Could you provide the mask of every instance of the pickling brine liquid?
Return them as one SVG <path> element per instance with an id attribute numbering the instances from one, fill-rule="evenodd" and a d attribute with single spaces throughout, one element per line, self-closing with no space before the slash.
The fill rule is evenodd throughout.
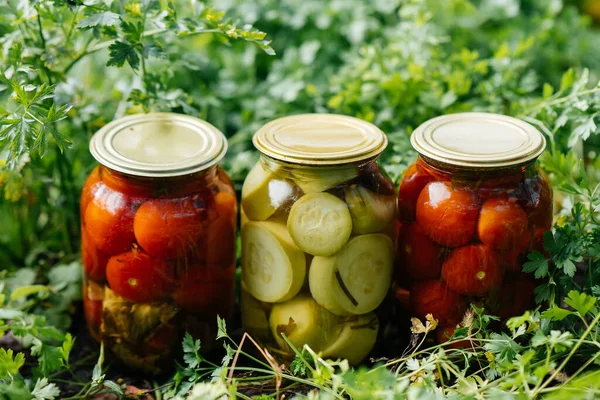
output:
<path id="1" fill-rule="evenodd" d="M 389 290 L 393 271 L 396 203 L 393 184 L 374 160 L 340 166 L 321 166 L 315 167 L 286 164 L 263 155 L 246 178 L 242 193 L 242 295 L 241 304 L 243 323 L 247 332 L 258 340 L 280 359 L 289 360 L 294 354 L 291 345 L 299 350 L 306 344 L 326 358 L 345 358 L 355 365 L 363 360 L 374 346 L 379 330 L 378 310 Z"/>
<path id="2" fill-rule="evenodd" d="M 190 178 L 165 180 L 131 178 L 99 165 L 90 175 L 83 190 L 81 203 L 82 229 L 82 259 L 85 275 L 83 290 L 84 309 L 89 329 L 93 336 L 105 343 L 106 348 L 131 367 L 151 373 L 161 373 L 164 360 L 171 360 L 185 332 L 201 340 L 205 350 L 209 349 L 216 336 L 216 317 L 229 318 L 233 310 L 235 281 L 236 196 L 229 179 L 220 168 L 216 167 Z"/>
<path id="3" fill-rule="evenodd" d="M 523 272 L 523 265 L 531 251 L 543 251 L 543 236 L 552 226 L 552 191 L 547 177 L 537 166 L 536 161 L 546 147 L 545 138 L 535 127 L 519 119 L 497 114 L 468 112 L 440 116 L 424 122 L 411 134 L 411 143 L 420 156 L 405 172 L 398 191 L 398 227 L 397 266 L 394 286 L 397 299 L 410 316 L 423 320 L 430 314 L 438 323 L 435 333 L 438 343 L 446 342 L 457 328 L 471 323 L 465 312 L 475 306 L 505 320 L 535 307 L 535 288 L 538 284 L 533 275 Z M 399 324 L 410 323 L 406 317 Z"/>
<path id="4" fill-rule="evenodd" d="M 522 266 L 527 260 L 528 254 L 533 251 L 543 252 L 543 236 L 552 226 L 552 193 L 547 177 L 532 164 L 496 172 L 466 171 L 457 172 L 439 170 L 420 159 L 407 169 L 399 189 L 399 209 L 398 266 L 396 282 L 397 292 L 413 315 L 422 319 L 429 313 L 440 323 L 437 332 L 438 342 L 444 342 L 451 336 L 471 303 L 503 319 L 518 315 L 536 306 L 534 290 L 537 285 L 533 276 L 522 272 Z M 409 291 L 409 302 L 404 296 Z"/>
<path id="5" fill-rule="evenodd" d="M 88 177 L 81 194 L 81 248 L 84 273 L 83 296 L 85 314 L 89 331 L 106 349 L 127 365 L 146 374 L 165 373 L 176 356 L 185 332 L 202 341 L 202 352 L 207 352 L 215 342 L 217 331 L 217 315 L 228 320 L 232 315 L 235 298 L 235 264 L 237 209 L 236 195 L 231 180 L 218 164 L 228 150 L 225 136 L 211 124 L 193 117 L 174 113 L 149 113 L 128 116 L 112 121 L 95 133 L 90 142 L 90 152 L 99 164 Z"/>

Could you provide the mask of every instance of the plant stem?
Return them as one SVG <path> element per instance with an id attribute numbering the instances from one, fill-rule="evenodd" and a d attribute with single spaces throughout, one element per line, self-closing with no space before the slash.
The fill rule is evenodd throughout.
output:
<path id="1" fill-rule="evenodd" d="M 51 381 L 62 383 L 69 385 L 83 386 L 87 386 L 89 384 L 87 383 L 79 382 L 62 379 L 55 378 Z"/>
<path id="2" fill-rule="evenodd" d="M 563 361 L 559 367 L 555 369 L 553 373 L 537 390 L 533 392 L 533 396 L 537 396 L 540 392 L 542 390 L 552 383 L 558 374 L 564 369 L 568 362 L 577 351 L 585 339 L 587 337 L 600 321 L 600 313 L 599 313 L 590 324 L 584 333 L 571 350 L 569 354 Z"/>
<path id="3" fill-rule="evenodd" d="M 573 374 L 565 381 L 561 383 L 561 385 L 565 385 L 578 376 L 590 365 L 597 359 L 600 357 L 600 352 L 599 352 L 589 359 Z M 548 388 L 550 389 L 545 389 L 539 392 L 543 393 L 554 390 L 554 388 Z"/>
<path id="4" fill-rule="evenodd" d="M 40 15 L 39 9 L 36 9 L 37 13 L 37 20 L 38 30 L 42 46 L 43 47 L 45 53 L 47 50 L 45 37 L 43 32 L 43 28 Z M 40 59 L 42 68 L 45 72 L 49 83 L 51 86 L 53 83 L 52 78 L 49 70 L 44 63 L 43 59 Z"/>
<path id="5" fill-rule="evenodd" d="M 572 93 L 566 96 L 558 97 L 553 100 L 549 101 L 543 101 L 536 105 L 524 110 L 518 117 L 521 118 L 528 116 L 533 115 L 534 111 L 537 111 L 542 108 L 547 107 L 555 106 L 561 104 L 570 100 L 577 97 L 595 93 L 600 92 L 600 87 L 590 89 Z"/>
<path id="6" fill-rule="evenodd" d="M 100 42 L 88 49 L 87 48 L 87 44 L 83 52 L 70 62 L 67 66 L 63 71 L 63 74 L 67 74 L 78 62 L 86 56 L 107 48 L 117 40 L 107 40 L 109 41 Z M 164 28 L 147 31 L 143 33 L 143 37 L 146 37 L 167 32 L 170 30 Z M 184 37 L 194 36 L 199 34 L 210 33 L 220 33 L 219 29 L 205 29 L 207 30 L 197 31 L 189 34 Z M 93 35 L 90 39 L 90 41 L 93 40 Z"/>

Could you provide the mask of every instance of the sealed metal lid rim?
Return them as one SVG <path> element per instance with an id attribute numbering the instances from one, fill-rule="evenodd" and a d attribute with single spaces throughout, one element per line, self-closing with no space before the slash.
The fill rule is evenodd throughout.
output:
<path id="1" fill-rule="evenodd" d="M 90 142 L 90 152 L 99 163 L 118 172 L 141 177 L 173 177 L 191 174 L 204 170 L 218 163 L 227 152 L 227 139 L 217 128 L 205 121 L 190 116 L 173 113 L 150 113 L 127 116 L 111 122 L 95 133 Z"/>
<path id="2" fill-rule="evenodd" d="M 332 166 L 355 163 L 377 157 L 387 146 L 387 137 L 381 130 L 371 123 L 349 116 L 333 114 L 302 114 L 284 117 L 274 120 L 266 124 L 257 131 L 253 138 L 254 145 L 263 155 L 289 164 L 311 166 Z"/>
<path id="3" fill-rule="evenodd" d="M 533 126 L 519 119 L 503 115 L 487 113 L 477 113 L 473 112 L 444 115 L 427 121 L 418 127 L 411 136 L 411 144 L 420 155 L 427 159 L 457 167 L 489 169 L 495 169 L 523 165 L 533 162 L 545 149 L 546 141 L 543 135 Z"/>

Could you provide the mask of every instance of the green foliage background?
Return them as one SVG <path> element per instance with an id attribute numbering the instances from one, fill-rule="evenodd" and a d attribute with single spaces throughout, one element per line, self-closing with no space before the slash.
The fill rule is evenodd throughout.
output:
<path id="1" fill-rule="evenodd" d="M 464 111 L 487 111 L 513 115 L 535 124 L 547 137 L 549 146 L 541 161 L 557 189 L 557 225 L 546 241 L 549 258 L 537 252 L 523 268 L 545 281 L 538 289 L 538 301 L 546 301 L 555 314 L 530 313 L 515 323 L 511 335 L 489 332 L 482 310 L 476 314 L 474 328 L 462 333 L 479 342 L 479 350 L 461 357 L 488 363 L 477 375 L 466 368 L 460 378 L 450 372 L 452 357 L 417 349 L 412 362 L 399 360 L 392 378 L 388 369 L 337 376 L 317 361 L 308 370 L 313 385 L 360 398 L 373 398 L 376 389 L 409 395 L 415 381 L 441 395 L 473 395 L 494 388 L 505 394 L 539 396 L 556 379 L 552 371 L 582 373 L 598 359 L 598 310 L 594 304 L 586 311 L 561 301 L 569 295 L 580 301 L 584 294 L 595 302 L 600 297 L 600 224 L 598 220 L 600 85 L 600 33 L 575 2 L 556 0 L 225 0 L 213 3 L 183 0 L 29 0 L 0 3 L 0 156 L 3 166 L 0 176 L 0 268 L 3 277 L 0 287 L 0 331 L 11 330 L 33 348 L 40 363 L 29 379 L 10 380 L 18 374 L 21 355 L 0 353 L 0 383 L 15 390 L 52 392 L 38 398 L 52 398 L 53 382 L 44 379 L 69 366 L 67 329 L 71 326 L 72 305 L 79 297 L 78 259 L 79 235 L 78 197 L 85 178 L 95 165 L 88 151 L 89 138 L 102 125 L 125 114 L 152 111 L 176 111 L 204 118 L 228 135 L 231 148 L 223 164 L 239 188 L 257 155 L 251 144 L 251 135 L 265 122 L 290 113 L 331 112 L 352 115 L 374 122 L 387 133 L 391 143 L 381 162 L 396 180 L 415 156 L 408 142 L 411 131 L 423 121 L 441 114 Z M 442 386 L 427 362 L 446 366 L 455 383 Z M 200 379 L 196 366 L 188 366 L 189 383 Z M 96 384 L 86 386 L 90 391 L 102 389 L 99 371 Z M 546 370 L 533 371 L 538 358 Z M 545 338 L 533 339 L 537 328 Z"/>

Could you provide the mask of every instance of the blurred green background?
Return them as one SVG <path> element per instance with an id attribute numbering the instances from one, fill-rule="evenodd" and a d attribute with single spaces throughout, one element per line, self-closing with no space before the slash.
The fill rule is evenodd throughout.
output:
<path id="1" fill-rule="evenodd" d="M 396 181 L 415 155 L 408 144 L 409 133 L 422 122 L 439 114 L 475 110 L 501 113 L 537 119 L 553 133 L 553 156 L 573 152 L 593 164 L 596 146 L 598 94 L 590 91 L 600 74 L 600 31 L 594 23 L 599 17 L 600 1 L 522 0 L 329 0 L 227 0 L 203 3 L 184 1 L 78 1 L 64 0 L 33 2 L 10 0 L 0 7 L 0 28 L 2 52 L 2 124 L 22 114 L 10 84 L 15 80 L 32 93 L 45 83 L 56 84 L 51 100 L 56 106 L 73 105 L 66 118 L 52 125 L 73 144 L 61 154 L 50 135 L 48 150 L 43 154 L 34 144 L 40 126 L 32 119 L 22 133 L 24 148 L 15 158 L 15 145 L 5 138 L 0 141 L 0 153 L 14 169 L 3 168 L 0 178 L 0 265 L 9 271 L 24 266 L 46 268 L 61 261 L 76 260 L 79 244 L 78 199 L 81 186 L 95 164 L 88 152 L 89 137 L 101 126 L 122 115 L 147 111 L 172 111 L 195 115 L 214 124 L 229 136 L 230 150 L 223 164 L 239 189 L 247 171 L 258 157 L 250 142 L 252 134 L 266 121 L 292 113 L 329 112 L 353 115 L 373 122 L 389 134 L 390 144 L 381 161 Z M 245 30 L 248 23 L 265 32 L 276 54 L 268 55 L 261 43 L 257 46 L 226 33 L 200 33 L 218 19 L 208 8 L 227 10 L 224 19 Z M 105 65 L 116 56 L 108 48 L 117 39 L 139 56 L 137 64 L 124 55 L 121 68 Z M 143 22 L 136 40 L 121 21 Z M 583 91 L 580 97 L 562 98 Z"/>

